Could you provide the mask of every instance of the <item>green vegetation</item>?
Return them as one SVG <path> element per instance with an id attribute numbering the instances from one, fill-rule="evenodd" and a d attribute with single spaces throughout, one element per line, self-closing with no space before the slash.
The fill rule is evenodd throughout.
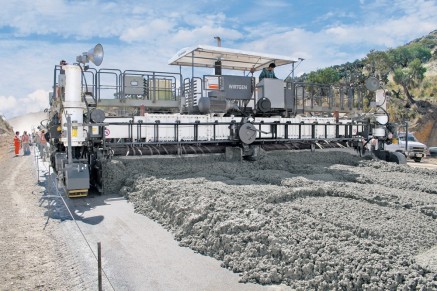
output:
<path id="1" fill-rule="evenodd" d="M 387 108 L 392 122 L 410 121 L 413 130 L 421 130 L 425 128 L 431 128 L 437 121 L 437 29 L 428 35 L 413 41 L 405 45 L 383 51 L 371 50 L 365 58 L 353 62 L 321 69 L 299 77 L 299 81 L 324 84 L 341 85 L 364 85 L 367 78 L 371 76 L 375 77 L 383 83 L 388 97 Z M 430 137 L 429 133 L 424 136 L 425 141 Z M 369 103 L 372 94 L 367 97 Z"/>
<path id="2" fill-rule="evenodd" d="M 299 78 L 302 81 L 325 84 L 332 84 L 336 85 L 345 84 L 355 85 L 364 84 L 365 80 L 370 76 L 374 76 L 384 83 L 392 96 L 396 99 L 402 100 L 405 107 L 409 108 L 419 100 L 425 100 L 429 102 L 435 102 L 437 95 L 437 76 L 426 76 L 426 65 L 430 62 L 437 60 L 437 30 L 424 37 L 403 46 L 385 51 L 379 51 L 373 50 L 369 52 L 365 58 L 353 62 L 321 69 L 304 75 Z"/>
<path id="3" fill-rule="evenodd" d="M 392 81 L 402 89 L 402 94 L 398 91 L 396 96 L 401 97 L 405 96 L 410 104 L 417 103 L 411 91 L 414 88 L 418 88 L 424 79 L 426 69 L 423 65 L 430 60 L 432 56 L 430 49 L 419 43 L 414 43 L 408 45 L 386 51 L 387 52 L 372 51 L 369 53 L 364 61 L 370 69 L 370 75 L 374 75 L 379 76 L 381 80 L 387 82 L 390 74 L 392 77 Z"/>
<path id="4" fill-rule="evenodd" d="M 315 72 L 311 72 L 307 77 L 307 82 L 316 83 L 326 84 L 330 84 L 337 83 L 340 79 L 340 75 L 338 71 L 333 68 L 327 68 L 325 69 L 319 69 L 319 70 Z"/>

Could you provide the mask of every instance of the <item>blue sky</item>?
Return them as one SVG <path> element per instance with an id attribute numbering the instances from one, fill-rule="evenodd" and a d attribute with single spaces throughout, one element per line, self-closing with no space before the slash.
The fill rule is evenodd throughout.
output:
<path id="1" fill-rule="evenodd" d="M 167 65 L 167 61 L 181 48 L 200 44 L 217 45 L 214 36 L 220 36 L 224 47 L 288 56 L 296 59 L 300 57 L 305 59 L 296 70 L 297 75 L 317 69 L 362 58 L 372 49 L 383 50 L 401 45 L 437 29 L 437 1 L 421 0 L 317 0 L 226 1 L 222 0 L 159 1 L 105 0 L 34 0 L 12 1 L 2 0 L 0 14 L 0 60 L 2 67 L 0 74 L 0 114 L 8 118 L 42 110 L 48 106 L 48 96 L 53 80 L 53 67 L 63 58 L 72 64 L 77 56 L 91 48 L 97 43 L 101 43 L 106 51 L 102 67 L 107 68 L 171 71 L 179 70 Z M 277 68 L 277 75 L 285 77 L 290 71 L 289 67 Z"/>

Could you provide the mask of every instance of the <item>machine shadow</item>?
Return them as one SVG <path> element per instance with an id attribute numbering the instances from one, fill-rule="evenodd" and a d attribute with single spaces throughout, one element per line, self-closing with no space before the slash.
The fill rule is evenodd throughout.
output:
<path id="1" fill-rule="evenodd" d="M 98 207 L 102 207 L 109 205 L 108 201 L 124 199 L 121 195 L 111 194 L 113 195 L 102 195 L 96 192 L 90 191 L 87 197 L 80 197 L 70 198 L 68 196 L 63 188 L 58 188 L 57 184 L 56 175 L 52 173 L 49 175 L 46 173 L 39 177 L 38 185 L 43 187 L 39 199 L 40 207 L 46 208 L 44 214 L 47 218 L 46 226 L 50 219 L 62 221 L 75 220 L 91 225 L 96 225 L 101 223 L 104 219 L 104 215 L 97 215 L 88 217 L 84 214 Z"/>

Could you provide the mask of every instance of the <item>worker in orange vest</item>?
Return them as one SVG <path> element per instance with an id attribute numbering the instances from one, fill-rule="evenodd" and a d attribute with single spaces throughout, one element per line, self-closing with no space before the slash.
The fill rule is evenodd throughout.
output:
<path id="1" fill-rule="evenodd" d="M 19 135 L 19 131 L 16 131 L 14 138 L 15 155 L 17 157 L 19 154 L 21 143 Z"/>

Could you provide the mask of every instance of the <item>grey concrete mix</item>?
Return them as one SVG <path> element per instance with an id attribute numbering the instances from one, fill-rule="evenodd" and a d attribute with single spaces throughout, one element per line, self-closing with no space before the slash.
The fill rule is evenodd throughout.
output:
<path id="1" fill-rule="evenodd" d="M 240 274 L 240 282 L 288 285 L 295 289 L 342 290 L 416 289 L 437 290 L 437 170 L 422 169 L 372 160 L 362 160 L 351 152 L 338 151 L 263 153 L 257 162 L 226 162 L 222 156 L 129 160 L 113 160 L 106 165 L 104 173 L 106 179 L 105 192 L 122 192 L 135 207 L 135 211 L 157 221 L 172 233 L 181 246 L 186 246 L 197 252 L 220 260 L 223 267 Z"/>

